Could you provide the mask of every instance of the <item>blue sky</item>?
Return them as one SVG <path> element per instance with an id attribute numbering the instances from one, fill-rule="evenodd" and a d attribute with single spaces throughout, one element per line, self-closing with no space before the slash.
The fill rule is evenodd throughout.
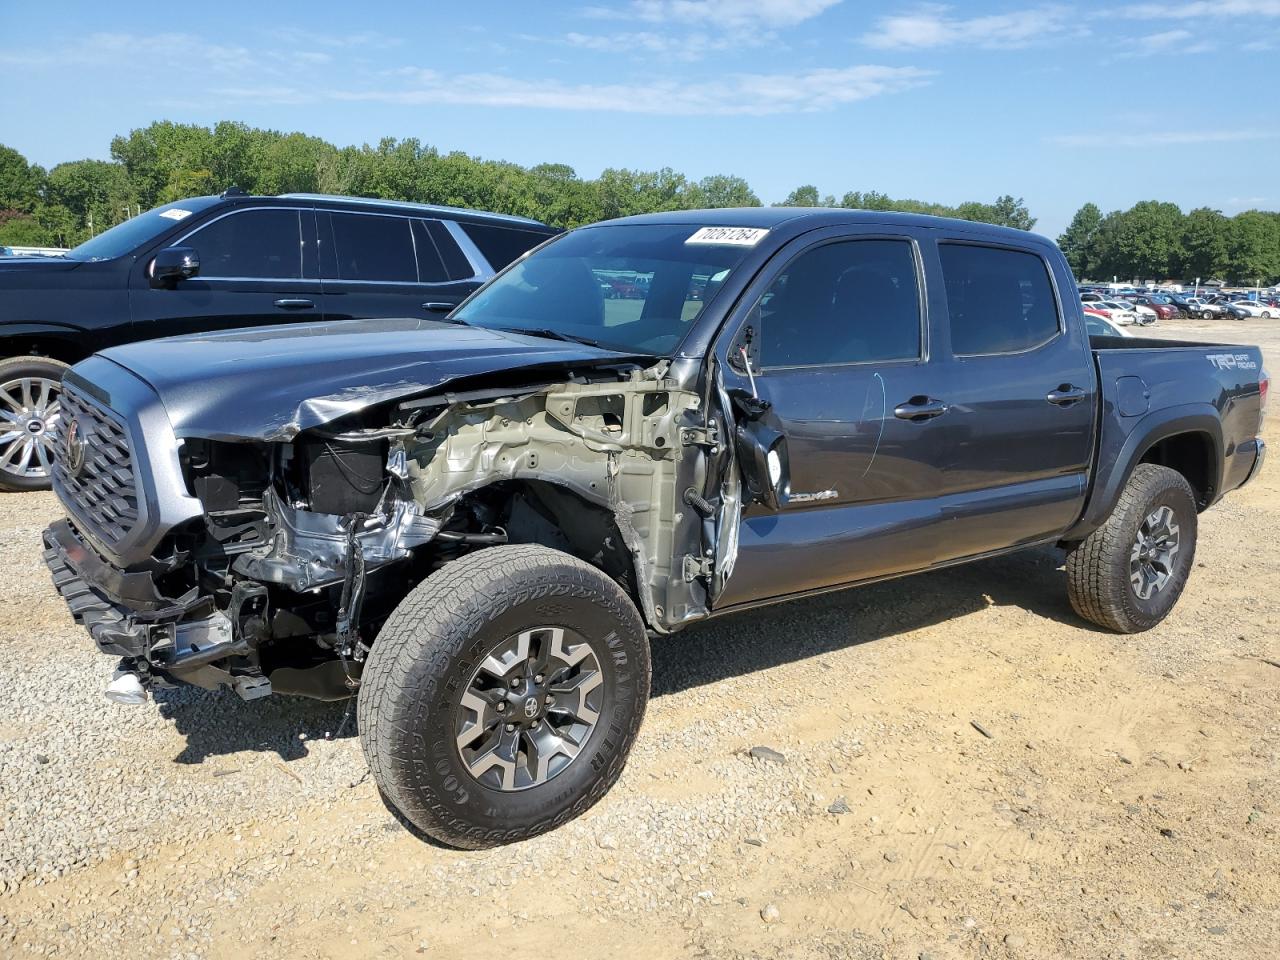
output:
<path id="1" fill-rule="evenodd" d="M 1110 5 L 1079 3 L 874 3 L 851 0 L 634 0 L 619 2 L 331 3 L 107 4 L 0 3 L 0 140 L 46 166 L 65 160 L 108 156 L 110 136 L 161 119 L 208 124 L 223 118 L 317 135 L 341 145 L 412 136 L 445 149 L 522 163 L 563 162 L 590 178 L 606 167 L 674 168 L 694 178 L 717 172 L 743 175 L 767 203 L 808 182 L 838 196 L 853 188 L 951 203 L 1009 193 L 1025 197 L 1043 232 L 1057 235 L 1080 204 L 1091 199 L 1107 210 L 1148 198 L 1225 210 L 1280 207 L 1276 157 L 1280 143 L 1280 0 L 1178 0 Z"/>

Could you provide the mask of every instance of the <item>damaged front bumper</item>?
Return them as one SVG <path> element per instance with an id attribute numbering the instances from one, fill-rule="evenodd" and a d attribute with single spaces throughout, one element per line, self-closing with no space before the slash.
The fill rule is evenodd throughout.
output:
<path id="1" fill-rule="evenodd" d="M 210 688 L 230 684 L 245 700 L 271 693 L 270 681 L 253 670 L 236 675 L 209 666 L 215 662 L 249 653 L 248 644 L 237 635 L 231 618 L 217 609 L 211 597 L 192 594 L 175 601 L 160 596 L 149 573 L 121 571 L 105 561 L 90 548 L 67 520 L 59 520 L 44 531 L 44 558 L 54 582 L 76 621 L 84 626 L 101 652 L 122 658 L 122 669 L 138 674 L 145 684 L 182 682 Z"/>

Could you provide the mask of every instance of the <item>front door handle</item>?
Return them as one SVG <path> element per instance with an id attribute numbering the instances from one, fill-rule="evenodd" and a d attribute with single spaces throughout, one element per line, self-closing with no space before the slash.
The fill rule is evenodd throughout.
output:
<path id="1" fill-rule="evenodd" d="M 923 396 L 916 396 L 894 408 L 894 414 L 897 418 L 914 422 L 922 422 L 945 414 L 949 408 L 947 404 L 942 401 Z"/>
<path id="2" fill-rule="evenodd" d="M 1058 388 L 1049 392 L 1046 396 L 1046 400 L 1051 404 L 1062 406 L 1069 406 L 1084 399 L 1086 395 L 1085 390 L 1070 384 L 1061 384 Z"/>
<path id="3" fill-rule="evenodd" d="M 446 302 L 425 302 L 421 304 L 422 309 L 431 312 L 449 312 L 454 308 L 454 304 Z"/>
<path id="4" fill-rule="evenodd" d="M 286 298 L 274 300 L 274 305 L 278 308 L 286 310 L 301 310 L 314 308 L 314 301 L 307 299 L 296 299 Z"/>

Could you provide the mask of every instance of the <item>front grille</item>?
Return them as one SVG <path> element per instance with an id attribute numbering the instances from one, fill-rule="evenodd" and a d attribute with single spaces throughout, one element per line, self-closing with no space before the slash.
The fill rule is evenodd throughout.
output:
<path id="1" fill-rule="evenodd" d="M 138 519 L 138 500 L 136 480 L 130 444 L 125 427 L 115 416 L 64 383 L 61 399 L 61 413 L 56 433 L 55 479 L 68 506 L 81 522 L 107 546 L 114 547 L 132 530 Z M 71 468 L 68 436 L 74 424 L 78 429 L 78 434 L 84 450 L 83 465 L 75 472 Z"/>

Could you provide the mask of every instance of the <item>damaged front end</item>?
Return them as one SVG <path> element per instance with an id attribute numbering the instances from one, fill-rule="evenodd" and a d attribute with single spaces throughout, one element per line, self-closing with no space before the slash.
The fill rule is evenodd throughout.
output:
<path id="1" fill-rule="evenodd" d="M 353 694 L 380 625 L 414 585 L 463 553 L 502 543 L 543 543 L 600 566 L 632 595 L 653 632 L 666 632 L 707 614 L 716 560 L 717 525 L 725 515 L 712 471 L 725 455 L 704 397 L 691 390 L 664 360 L 647 368 L 620 362 L 541 372 L 541 380 L 490 386 L 479 380 L 390 396 L 384 391 L 346 395 L 331 419 L 286 435 L 208 439 L 189 437 L 173 442 L 183 507 L 146 542 L 146 555 L 120 556 L 107 536 L 103 508 L 65 463 L 54 472 L 70 517 L 46 530 L 46 558 L 60 591 L 103 651 L 121 656 L 121 673 L 145 688 L 176 682 L 233 689 L 247 700 L 278 691 L 332 700 Z M 117 420 L 123 439 L 92 451 L 107 478 L 133 475 L 134 490 L 115 491 L 125 521 L 131 504 L 142 526 L 168 508 L 148 491 L 168 462 L 138 416 L 111 411 L 109 393 L 72 380 L 68 389 L 107 423 Z"/>

